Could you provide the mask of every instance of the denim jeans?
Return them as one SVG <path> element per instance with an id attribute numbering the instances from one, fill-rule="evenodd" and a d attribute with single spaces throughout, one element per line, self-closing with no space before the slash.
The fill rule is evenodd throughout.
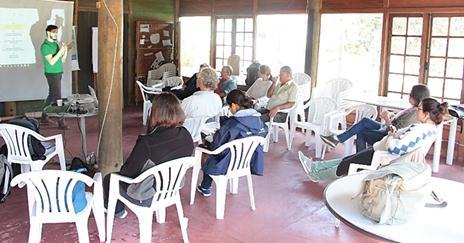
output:
<path id="1" fill-rule="evenodd" d="M 350 138 L 355 135 L 357 136 L 356 143 L 356 152 L 363 151 L 366 147 L 366 143 L 371 145 L 376 142 L 381 140 L 385 136 L 387 135 L 387 131 L 385 129 L 381 129 L 382 127 L 381 123 L 368 118 L 363 118 L 362 120 L 355 124 L 345 132 L 337 136 L 338 140 L 343 143 Z"/>

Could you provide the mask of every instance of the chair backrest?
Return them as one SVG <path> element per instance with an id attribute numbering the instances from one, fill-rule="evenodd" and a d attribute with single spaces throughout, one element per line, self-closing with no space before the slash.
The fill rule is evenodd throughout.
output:
<path id="1" fill-rule="evenodd" d="M 369 118 L 373 120 L 375 120 L 376 119 L 378 114 L 377 109 L 373 106 L 366 104 L 360 104 L 358 105 L 357 105 L 352 108 L 355 112 L 355 119 L 354 124 L 358 122 L 362 119 L 365 118 Z"/>
<path id="2" fill-rule="evenodd" d="M 232 67 L 233 71 L 231 75 L 239 75 L 240 73 L 240 56 L 235 54 L 230 55 L 227 60 L 227 65 L 230 65 Z"/>
<path id="3" fill-rule="evenodd" d="M 310 102 L 308 117 L 307 121 L 310 123 L 319 125 L 323 124 L 324 118 L 325 115 L 330 112 L 334 111 L 337 107 L 337 103 L 332 98 L 326 97 L 320 97 L 316 98 L 313 98 Z"/>
<path id="4" fill-rule="evenodd" d="M 190 133 L 194 142 L 200 142 L 201 140 L 201 134 L 204 125 L 209 118 L 210 117 L 195 117 L 193 118 L 186 118 L 183 125 Z"/>
<path id="5" fill-rule="evenodd" d="M 165 79 L 163 79 L 164 81 L 164 85 L 166 86 L 173 87 L 182 86 L 183 84 L 183 79 L 181 77 L 175 76 L 171 76 L 173 77 L 169 77 Z"/>
<path id="6" fill-rule="evenodd" d="M 140 81 L 137 80 L 136 82 L 139 87 L 140 90 L 143 98 L 144 100 L 144 102 L 150 102 L 148 98 L 148 93 L 153 94 L 156 92 L 154 91 L 140 82 Z"/>
<path id="7" fill-rule="evenodd" d="M 293 79 L 297 85 L 304 85 L 308 83 L 311 83 L 311 78 L 308 74 L 304 73 L 294 73 L 293 75 Z"/>
<path id="8" fill-rule="evenodd" d="M 39 140 L 44 140 L 43 136 L 30 129 L 21 126 L 10 124 L 0 124 L 0 134 L 3 138 L 7 147 L 8 153 L 8 161 L 18 163 L 24 164 L 28 164 L 32 161 L 31 152 L 29 149 L 29 136 L 35 137 Z"/>
<path id="9" fill-rule="evenodd" d="M 172 63 L 165 63 L 158 68 L 154 70 L 149 71 L 148 76 L 147 74 L 148 79 L 152 79 L 159 80 L 163 78 L 163 74 L 167 71 L 168 71 L 174 75 L 172 76 L 175 76 L 177 71 L 176 65 Z"/>
<path id="10" fill-rule="evenodd" d="M 57 170 L 43 170 L 24 173 L 15 176 L 11 182 L 11 186 L 15 186 L 17 185 L 21 188 L 25 185 L 27 185 L 28 198 L 29 203 L 35 203 L 35 208 L 33 205 L 29 205 L 30 209 L 35 210 L 30 213 L 34 213 L 34 216 L 40 215 L 50 221 L 57 220 L 56 222 L 67 222 L 76 215 L 72 200 L 72 192 L 77 182 L 81 181 L 90 187 L 95 182 L 92 178 L 77 172 Z"/>
<path id="11" fill-rule="evenodd" d="M 147 170 L 134 179 L 136 181 L 142 181 L 150 176 L 154 176 L 154 184 L 155 192 L 151 206 L 151 208 L 160 206 L 164 206 L 163 203 L 170 204 L 175 198 L 179 196 L 179 190 L 181 187 L 181 183 L 185 175 L 187 169 L 188 169 L 196 162 L 194 157 L 184 157 L 165 162 L 161 164 L 155 166 Z"/>
<path id="12" fill-rule="evenodd" d="M 299 85 L 298 84 L 297 101 L 298 105 L 302 105 L 311 98 L 311 82 Z"/>
<path id="13" fill-rule="evenodd" d="M 343 92 L 352 88 L 352 82 L 347 79 L 343 78 L 337 78 L 328 81 L 317 88 L 317 92 L 314 97 L 329 97 L 333 99 L 337 102 L 338 107 L 336 107 L 340 110 L 343 110 L 349 107 L 343 99 L 343 96 L 348 94 L 348 92 Z"/>
<path id="14" fill-rule="evenodd" d="M 254 152 L 259 145 L 264 146 L 266 139 L 262 137 L 258 136 L 252 136 L 248 137 L 234 140 L 227 143 L 218 148 L 217 151 L 223 151 L 229 148 L 230 154 L 230 160 L 228 168 L 226 175 L 228 177 L 236 177 L 245 175 L 250 173 L 250 163 Z"/>

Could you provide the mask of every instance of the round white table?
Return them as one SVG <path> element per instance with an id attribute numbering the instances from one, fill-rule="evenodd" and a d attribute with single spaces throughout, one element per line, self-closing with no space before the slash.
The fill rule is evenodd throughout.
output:
<path id="1" fill-rule="evenodd" d="M 464 242 L 464 226 L 462 222 L 464 219 L 464 184 L 457 182 L 439 178 L 432 177 L 431 184 L 431 188 L 436 194 L 447 202 L 447 206 L 443 208 L 422 208 L 416 217 L 403 224 L 391 225 L 380 225 L 362 215 L 358 206 L 359 198 L 352 198 L 359 192 L 361 180 L 365 177 L 366 172 L 361 172 L 354 175 L 344 177 L 337 180 L 328 185 L 324 192 L 325 205 L 334 216 L 347 225 L 356 230 L 377 239 L 398 242 Z"/>

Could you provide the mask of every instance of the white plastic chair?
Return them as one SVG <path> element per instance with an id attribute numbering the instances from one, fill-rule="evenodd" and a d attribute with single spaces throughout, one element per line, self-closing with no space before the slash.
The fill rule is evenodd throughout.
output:
<path id="1" fill-rule="evenodd" d="M 251 208 L 253 210 L 255 210 L 255 204 L 252 181 L 250 162 L 254 152 L 259 145 L 263 146 L 265 143 L 265 138 L 257 136 L 252 136 L 244 138 L 237 139 L 227 143 L 212 151 L 199 147 L 196 148 L 195 153 L 196 162 L 193 167 L 192 176 L 190 202 L 191 206 L 194 202 L 196 189 L 198 181 L 198 177 L 201 166 L 201 162 L 202 152 L 211 155 L 216 155 L 226 150 L 230 150 L 230 160 L 228 169 L 225 175 L 210 175 L 216 184 L 216 219 L 224 219 L 225 202 L 226 196 L 227 182 L 231 179 L 231 192 L 235 194 L 238 190 L 238 182 L 239 178 L 245 176 L 247 177 Z"/>
<path id="2" fill-rule="evenodd" d="M 61 170 L 66 170 L 66 164 L 62 136 L 63 135 L 59 134 L 53 136 L 45 137 L 27 128 L 11 124 L 0 124 L 0 134 L 4 140 L 8 150 L 7 159 L 8 163 L 16 163 L 21 164 L 21 171 L 24 172 L 41 170 L 46 163 L 56 155 L 58 156 Z M 42 142 L 52 142 L 55 144 L 51 148 L 45 151 L 45 160 L 32 160 L 31 155 L 31 151 L 29 151 L 29 137 L 33 137 Z M 10 178 L 10 170 L 5 170 L 3 193 L 6 193 L 8 189 L 8 182 Z"/>
<path id="3" fill-rule="evenodd" d="M 296 115 L 295 110 L 297 106 L 297 102 L 295 102 L 295 103 L 291 108 L 285 109 L 280 110 L 279 113 L 286 113 L 287 115 L 286 120 L 283 122 L 275 122 L 273 117 L 269 120 L 271 121 L 266 123 L 268 125 L 269 131 L 266 138 L 266 142 L 263 151 L 268 153 L 269 149 L 271 136 L 273 135 L 273 140 L 276 144 L 278 141 L 278 135 L 279 127 L 283 129 L 284 130 L 284 134 L 287 145 L 287 150 L 291 150 L 292 141 L 290 131 L 290 127 L 292 123 L 296 120 Z M 289 123 L 290 120 L 290 125 Z"/>
<path id="4" fill-rule="evenodd" d="M 181 181 L 183 180 L 186 170 L 192 166 L 195 162 L 195 157 L 184 157 L 178 159 L 172 160 L 153 167 L 145 171 L 134 179 L 116 174 L 112 174 L 110 178 L 110 186 L 108 202 L 107 227 L 107 242 L 111 241 L 114 216 L 116 204 L 118 200 L 125 204 L 137 217 L 139 221 L 140 238 L 140 242 L 145 243 L 152 242 L 152 230 L 153 212 L 156 212 L 157 221 L 160 223 L 165 223 L 165 212 L 166 208 L 172 205 L 176 206 L 184 243 L 189 242 L 187 232 L 188 218 L 184 217 L 180 196 Z M 132 203 L 120 194 L 120 182 L 131 184 L 139 183 L 150 177 L 154 177 L 154 183 L 155 193 L 150 207 L 144 207 Z"/>
<path id="5" fill-rule="evenodd" d="M 99 233 L 100 242 L 105 240 L 105 231 L 103 206 L 102 181 L 100 173 L 96 173 L 93 179 L 80 173 L 68 171 L 52 170 L 44 170 L 25 173 L 15 176 L 11 182 L 11 186 L 17 185 L 21 188 L 27 184 L 27 190 L 30 226 L 29 235 L 29 243 L 41 242 L 42 225 L 45 223 L 65 223 L 74 222 L 77 227 L 79 242 L 84 243 L 89 242 L 89 238 L 87 225 L 89 216 L 92 208 Z M 79 180 L 88 186 L 94 185 L 93 194 L 85 191 L 87 203 L 85 208 L 78 213 L 75 212 L 72 200 L 72 192 L 74 187 Z"/>
<path id="6" fill-rule="evenodd" d="M 196 117 L 194 118 L 186 118 L 183 125 L 190 133 L 192 137 L 194 143 L 198 142 L 200 144 L 202 143 L 201 134 L 202 131 L 205 126 L 206 121 L 210 118 L 208 117 Z"/>
<path id="7" fill-rule="evenodd" d="M 337 104 L 334 100 L 328 97 L 318 97 L 320 98 L 315 98 L 310 101 L 309 104 L 308 118 L 306 122 L 296 121 L 296 120 L 291 124 L 293 133 L 291 135 L 293 139 L 297 126 L 302 129 L 306 129 L 306 140 L 305 145 L 308 146 L 310 145 L 311 134 L 314 133 L 315 139 L 315 153 L 316 157 L 320 157 L 322 150 L 322 140 L 320 139 L 320 135 L 323 130 L 323 122 L 325 114 L 336 109 Z"/>
<path id="8" fill-rule="evenodd" d="M 162 91 L 160 90 L 151 88 L 144 85 L 139 81 L 136 81 L 137 85 L 138 85 L 142 95 L 144 101 L 143 106 L 143 118 L 142 116 L 143 121 L 143 125 L 146 126 L 147 124 L 148 119 L 150 115 L 152 105 L 151 101 L 148 97 L 148 94 L 158 94 Z"/>
<path id="9" fill-rule="evenodd" d="M 295 111 L 295 117 L 294 122 L 301 121 L 301 122 L 305 122 L 306 121 L 305 114 L 305 110 L 308 109 L 311 103 L 309 101 L 311 97 L 311 84 L 312 83 L 308 82 L 298 86 L 297 99 Z M 294 136 L 296 132 L 296 128 L 293 123 L 290 127 L 290 140 L 293 141 Z"/>
<path id="10" fill-rule="evenodd" d="M 377 109 L 373 106 L 366 104 L 361 104 L 354 106 L 348 114 L 354 111 L 355 113 L 355 118 L 353 124 L 356 124 L 364 118 L 368 118 L 374 120 L 375 120 L 378 114 Z M 339 123 L 335 122 L 342 119 L 346 121 L 346 117 L 343 113 L 338 112 L 326 114 L 328 118 L 329 122 L 328 124 L 329 132 L 332 134 L 338 135 L 346 131 L 346 129 L 339 129 L 338 127 Z M 355 137 L 355 135 L 343 143 L 344 145 L 344 155 L 347 156 L 352 154 L 352 149 Z M 327 148 L 327 144 L 324 144 L 321 159 L 323 159 Z"/>
<path id="11" fill-rule="evenodd" d="M 293 79 L 298 86 L 305 85 L 309 83 L 310 85 L 311 83 L 311 78 L 308 74 L 304 73 L 294 73 L 293 75 Z"/>

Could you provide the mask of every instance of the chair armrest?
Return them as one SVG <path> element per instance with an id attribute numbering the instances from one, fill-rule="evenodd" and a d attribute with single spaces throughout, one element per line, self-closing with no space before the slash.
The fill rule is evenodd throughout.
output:
<path id="1" fill-rule="evenodd" d="M 103 193 L 103 185 L 102 176 L 100 172 L 98 172 L 94 174 L 93 180 L 95 181 L 94 183 L 94 187 L 93 191 L 94 195 L 104 194 Z"/>
<path id="2" fill-rule="evenodd" d="M 110 180 L 115 180 L 119 182 L 119 181 L 124 182 L 130 184 L 137 183 L 134 181 L 136 180 L 125 176 L 123 176 L 119 174 L 113 173 L 110 178 L 112 179 Z M 138 177 L 140 177 L 139 175 Z"/>

